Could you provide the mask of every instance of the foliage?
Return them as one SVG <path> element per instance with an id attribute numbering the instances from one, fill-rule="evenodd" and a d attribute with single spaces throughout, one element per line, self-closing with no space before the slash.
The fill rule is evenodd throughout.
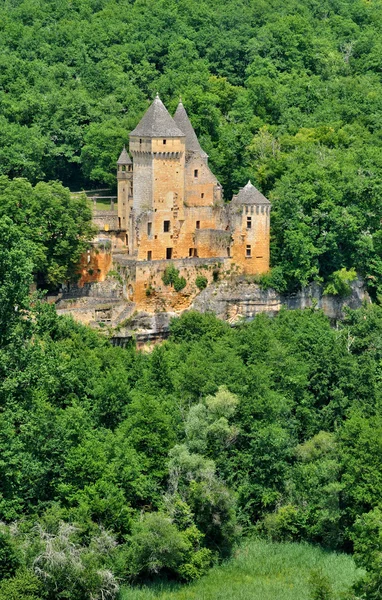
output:
<path id="1" fill-rule="evenodd" d="M 17 572 L 15 576 L 9 579 L 3 580 L 0 586 L 0 600 L 42 600 L 46 598 L 43 587 L 39 579 L 29 570 L 24 569 Z"/>
<path id="2" fill-rule="evenodd" d="M 180 291 L 185 288 L 187 283 L 185 277 L 179 277 L 179 271 L 172 263 L 167 267 L 166 267 L 162 276 L 163 283 L 167 286 L 170 285 L 174 287 L 175 291 L 179 292 Z"/>
<path id="3" fill-rule="evenodd" d="M 333 600 L 333 593 L 331 583 L 328 577 L 323 574 L 322 570 L 314 570 L 311 575 L 310 581 L 311 589 L 312 587 L 311 596 L 312 600 Z"/>
<path id="4" fill-rule="evenodd" d="M 0 217 L 0 275 L 0 344 L 6 341 L 17 322 L 23 317 L 24 311 L 29 307 L 29 297 L 28 299 L 29 288 L 32 282 L 32 275 L 33 263 L 30 257 L 30 246 L 27 241 L 23 240 L 22 236 L 17 228 L 8 217 Z"/>
<path id="5" fill-rule="evenodd" d="M 324 294 L 337 295 L 341 297 L 345 297 L 350 295 L 352 290 L 350 283 L 355 280 L 357 276 L 356 271 L 352 268 L 349 272 L 344 268 L 340 270 L 333 273 L 329 276 L 328 283 L 324 289 Z"/>
<path id="6" fill-rule="evenodd" d="M 382 355 L 382 308 L 375 304 L 352 311 L 335 328 L 320 310 L 282 311 L 274 318 L 259 314 L 253 321 L 233 328 L 213 315 L 190 311 L 171 322 L 169 339 L 150 353 L 137 352 L 134 347 L 113 347 L 106 338 L 68 318 L 57 317 L 54 307 L 28 296 L 32 262 L 27 260 L 19 230 L 7 217 L 2 217 L 0 235 L 5 245 L 0 260 L 4 275 L 0 288 L 5 315 L 0 342 L 0 435 L 2 451 L 0 463 L 0 517 L 1 521 L 0 567 L 11 576 L 0 588 L 15 596 L 24 578 L 33 598 L 116 598 L 118 581 L 145 581 L 161 577 L 188 581 L 202 576 L 214 561 L 230 556 L 241 533 L 256 530 L 275 540 L 305 540 L 338 550 L 355 548 L 361 564 L 366 567 L 370 598 L 379 581 L 378 518 L 382 492 L 381 407 Z"/>
<path id="7" fill-rule="evenodd" d="M 47 600 L 53 600 L 59 597 L 68 597 L 74 600 L 83 600 L 89 598 L 89 600 L 113 600 L 117 596 L 119 589 L 117 582 L 111 571 L 104 568 L 103 561 L 112 554 L 115 544 L 114 538 L 102 530 L 97 537 L 92 538 L 88 546 L 83 546 L 75 537 L 77 532 L 74 526 L 61 522 L 58 527 L 57 533 L 52 533 L 39 529 L 37 544 L 38 549 L 33 562 L 33 571 L 44 583 Z"/>
<path id="8" fill-rule="evenodd" d="M 132 587 L 122 588 L 121 600 L 183 600 L 186 596 L 187 600 L 216 600 L 217 598 L 249 600 L 309 600 L 313 598 L 312 592 L 324 583 L 331 586 L 333 600 L 342 600 L 353 583 L 361 573 L 355 567 L 352 557 L 342 554 L 324 552 L 320 548 L 306 544 L 278 543 L 271 543 L 255 539 L 244 541 L 231 560 L 215 567 L 202 579 L 185 588 L 170 582 L 160 582 L 140 588 Z M 321 576 L 316 585 L 312 586 L 312 574 L 317 571 Z"/>
<path id="9" fill-rule="evenodd" d="M 208 284 L 208 281 L 206 277 L 201 275 L 198 275 L 196 278 L 195 283 L 197 287 L 200 291 L 206 288 Z"/>
<path id="10" fill-rule="evenodd" d="M 224 187 L 228 199 L 250 177 L 272 201 L 272 249 L 273 281 L 280 291 L 293 290 L 315 280 L 327 282 L 333 273 L 354 268 L 363 276 L 376 299 L 382 294 L 381 177 L 382 163 L 380 53 L 382 3 L 359 0 L 328 0 L 320 5 L 309 0 L 277 0 L 272 3 L 249 0 L 245 2 L 213 0 L 141 0 L 133 2 L 110 0 L 22 0 L 5 2 L 1 8 L 0 153 L 0 173 L 12 178 L 25 177 L 32 182 L 58 180 L 78 189 L 94 183 L 115 185 L 115 164 L 128 132 L 134 128 L 157 91 L 173 112 L 180 93 L 202 145 L 210 157 L 211 166 Z M 58 273 L 54 267 L 49 276 L 57 279 Z"/>
<path id="11" fill-rule="evenodd" d="M 93 234 L 93 229 L 91 223 L 91 211 L 84 195 L 71 196 L 70 191 L 57 182 L 39 183 L 34 187 L 24 179 L 17 179 L 11 180 L 4 176 L 0 176 L 0 217 L 11 219 L 18 230 L 18 237 L 24 240 L 25 251 L 29 256 L 29 261 L 33 261 L 34 272 L 46 285 L 55 286 L 59 283 L 76 276 L 79 260 Z M 1 246 L 7 246 L 4 239 Z M 21 263 L 18 268 L 23 268 Z"/>
<path id="12" fill-rule="evenodd" d="M 357 597 L 361 597 L 369 600 L 375 600 L 380 596 L 381 582 L 381 565 L 382 531 L 382 513 L 379 507 L 358 517 L 355 524 L 353 537 L 355 557 L 357 564 L 367 569 L 367 571 L 363 578 L 355 584 L 355 590 Z"/>

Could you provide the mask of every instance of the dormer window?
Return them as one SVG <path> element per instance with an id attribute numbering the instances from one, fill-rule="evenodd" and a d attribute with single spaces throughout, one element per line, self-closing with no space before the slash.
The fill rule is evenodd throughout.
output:
<path id="1" fill-rule="evenodd" d="M 198 178 L 198 169 L 195 169 L 194 172 L 194 177 L 197 178 Z"/>
<path id="2" fill-rule="evenodd" d="M 165 139 L 163 139 L 163 145 L 166 145 L 167 140 Z"/>

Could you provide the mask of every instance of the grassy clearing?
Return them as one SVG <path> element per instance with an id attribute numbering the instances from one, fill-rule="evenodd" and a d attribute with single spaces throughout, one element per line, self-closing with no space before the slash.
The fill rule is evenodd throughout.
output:
<path id="1" fill-rule="evenodd" d="M 318 570 L 328 577 L 332 585 L 333 593 L 333 600 L 340 600 L 343 594 L 361 573 L 357 570 L 351 557 L 343 554 L 330 553 L 309 545 L 288 543 L 278 544 L 257 540 L 246 542 L 237 552 L 233 559 L 222 565 L 211 570 L 204 578 L 193 584 L 186 586 L 163 584 L 141 588 L 124 588 L 121 595 L 121 600 L 309 600 L 312 596 L 312 589 L 309 580 L 313 572 Z"/>

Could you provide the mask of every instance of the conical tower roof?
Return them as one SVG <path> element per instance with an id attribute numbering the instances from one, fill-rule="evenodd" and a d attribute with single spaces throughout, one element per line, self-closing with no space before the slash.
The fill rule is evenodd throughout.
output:
<path id="1" fill-rule="evenodd" d="M 203 158 L 207 158 L 208 156 L 201 147 L 195 132 L 189 118 L 187 113 L 181 101 L 180 101 L 178 105 L 177 109 L 174 115 L 174 120 L 178 127 L 183 131 L 186 136 L 186 151 L 189 152 L 199 153 Z"/>
<path id="2" fill-rule="evenodd" d="M 132 164 L 131 158 L 130 157 L 127 151 L 125 146 L 124 146 L 119 158 L 117 162 L 118 165 L 125 165 Z"/>
<path id="3" fill-rule="evenodd" d="M 240 188 L 239 193 L 233 197 L 233 202 L 240 204 L 260 204 L 267 205 L 271 204 L 269 200 L 254 186 L 252 184 L 250 179 L 247 184 L 242 188 Z"/>
<path id="4" fill-rule="evenodd" d="M 185 135 L 177 125 L 167 110 L 157 94 L 155 99 L 142 118 L 136 127 L 130 134 L 130 136 L 143 137 L 161 137 L 165 138 L 176 137 L 185 137 Z"/>

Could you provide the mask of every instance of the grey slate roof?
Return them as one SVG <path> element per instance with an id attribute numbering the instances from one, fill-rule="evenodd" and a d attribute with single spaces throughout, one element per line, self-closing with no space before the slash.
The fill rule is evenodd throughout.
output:
<path id="1" fill-rule="evenodd" d="M 165 138 L 176 137 L 185 137 L 185 134 L 180 130 L 160 99 L 158 93 L 153 102 L 144 115 L 136 127 L 130 134 L 130 136 L 143 137 L 161 137 Z"/>
<path id="2" fill-rule="evenodd" d="M 239 193 L 235 196 L 233 198 L 232 202 L 239 204 L 271 204 L 269 200 L 255 187 L 252 184 L 250 179 L 247 184 L 242 188 L 240 188 Z"/>
<path id="3" fill-rule="evenodd" d="M 119 158 L 117 162 L 118 165 L 125 165 L 132 164 L 131 158 L 130 157 L 127 151 L 125 146 L 124 146 Z"/>
<path id="4" fill-rule="evenodd" d="M 173 118 L 178 127 L 183 131 L 186 136 L 186 151 L 189 152 L 199 153 L 203 158 L 207 158 L 208 156 L 201 147 L 195 132 L 185 109 L 181 101 L 180 101 L 176 111 Z"/>

